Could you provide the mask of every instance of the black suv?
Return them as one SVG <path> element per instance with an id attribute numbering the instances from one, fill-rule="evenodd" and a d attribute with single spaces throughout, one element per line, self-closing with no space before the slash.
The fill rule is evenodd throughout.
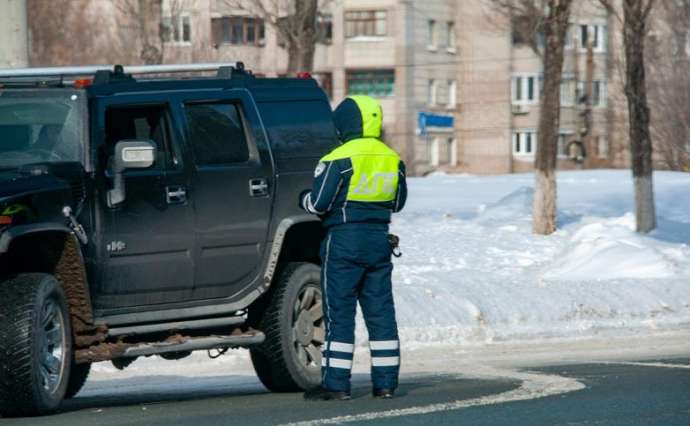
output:
<path id="1" fill-rule="evenodd" d="M 295 391 L 318 384 L 324 329 L 319 282 L 319 245 L 323 235 L 319 221 L 298 209 L 298 193 L 310 186 L 316 161 L 338 143 L 328 99 L 313 79 L 256 78 L 239 63 L 234 65 L 115 67 L 106 70 L 86 67 L 13 70 L 0 70 L 0 416 L 44 414 L 57 408 L 62 400 L 74 396 L 84 384 L 92 362 L 111 361 L 121 369 L 140 356 L 158 355 L 171 360 L 187 356 L 193 351 L 248 347 L 259 379 L 272 391 Z M 192 71 L 218 69 L 213 77 L 188 77 Z M 163 72 L 186 72 L 187 77 L 164 78 Z"/>

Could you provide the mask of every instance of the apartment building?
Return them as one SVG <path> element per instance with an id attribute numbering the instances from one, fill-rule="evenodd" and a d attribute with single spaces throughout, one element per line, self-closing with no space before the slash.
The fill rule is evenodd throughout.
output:
<path id="1" fill-rule="evenodd" d="M 486 174 L 520 172 L 532 170 L 537 147 L 537 132 L 539 116 L 539 99 L 543 81 L 542 62 L 523 35 L 516 30 L 520 17 L 509 18 L 498 13 L 484 0 L 458 1 L 458 48 L 462 58 L 458 70 L 461 99 L 456 131 L 459 141 L 458 170 L 471 173 Z M 563 80 L 561 86 L 561 104 L 558 155 L 558 167 L 562 169 L 574 168 L 621 167 L 627 162 L 624 130 L 613 126 L 614 118 L 625 121 L 625 110 L 620 71 L 616 72 L 613 59 L 622 43 L 610 34 L 619 32 L 607 11 L 593 2 L 574 2 L 566 44 Z M 587 79 L 588 44 L 592 44 L 592 76 L 591 121 L 584 121 L 585 106 L 582 101 Z M 586 155 L 582 163 L 570 160 L 569 155 L 578 142 L 583 143 Z M 589 131 L 583 136 L 585 125 Z"/>
<path id="2" fill-rule="evenodd" d="M 420 175 L 436 170 L 482 174 L 514 173 L 532 170 L 536 150 L 542 71 L 541 60 L 514 29 L 517 21 L 505 17 L 491 9 L 489 0 L 342 0 L 331 2 L 318 15 L 319 28 L 313 74 L 335 104 L 351 94 L 367 94 L 378 98 L 384 109 L 385 140 L 401 153 L 411 174 Z M 627 108 L 623 90 L 620 23 L 594 2 L 574 2 L 565 55 L 558 168 L 625 167 L 630 163 L 627 145 Z M 242 7 L 233 7 L 237 0 L 163 0 L 160 23 L 161 32 L 151 39 L 159 41 L 164 63 L 243 61 L 256 75 L 277 76 L 286 74 L 288 55 L 274 28 L 253 10 L 254 0 L 243 0 Z M 57 61 L 49 62 L 37 39 L 51 40 L 50 32 L 39 37 L 40 25 L 29 18 L 29 27 L 34 33 L 30 65 L 47 65 L 128 62 L 140 61 L 141 42 L 135 35 L 136 21 L 124 15 L 115 1 L 57 0 L 63 8 L 72 7 L 80 12 L 59 28 L 67 35 L 74 28 L 94 32 L 88 36 L 78 33 L 80 49 L 60 49 Z M 591 121 L 583 121 L 583 97 L 587 71 L 587 46 L 591 43 L 593 52 Z M 569 153 L 579 140 L 584 144 L 587 155 L 582 164 L 569 160 Z M 70 45 L 77 40 L 65 39 L 57 46 Z M 33 4 L 45 8 L 45 2 L 29 0 Z M 587 137 L 582 136 L 585 123 L 588 127 Z M 148 30 L 160 28 L 152 23 Z"/>

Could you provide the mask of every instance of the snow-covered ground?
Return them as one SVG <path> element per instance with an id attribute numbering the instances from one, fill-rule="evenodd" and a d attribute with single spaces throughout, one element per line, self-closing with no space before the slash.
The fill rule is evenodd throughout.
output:
<path id="1" fill-rule="evenodd" d="M 690 321 L 690 174 L 663 172 L 655 174 L 656 194 L 659 228 L 646 237 L 634 232 L 632 180 L 628 171 L 597 171 L 561 172 L 558 177 L 558 232 L 550 237 L 531 234 L 531 205 L 533 190 L 533 175 L 524 174 L 489 177 L 439 175 L 410 180 L 410 198 L 406 211 L 395 218 L 392 230 L 401 237 L 404 256 L 397 261 L 394 277 L 398 315 L 403 340 L 409 344 L 437 342 L 466 344 L 551 337 L 589 337 L 608 332 L 619 333 L 639 332 L 683 325 Z M 358 334 L 364 340 L 366 333 L 361 327 Z"/>
<path id="2" fill-rule="evenodd" d="M 427 351 L 436 346 L 452 346 L 453 354 L 472 348 L 549 340 L 557 342 L 627 336 L 636 339 L 650 333 L 662 333 L 682 328 L 690 322 L 690 174 L 660 172 L 655 174 L 656 199 L 659 228 L 648 236 L 634 233 L 632 181 L 628 171 L 605 171 L 559 172 L 558 232 L 550 237 L 531 234 L 531 206 L 533 175 L 525 174 L 488 177 L 441 175 L 409 179 L 409 200 L 405 211 L 394 218 L 392 231 L 401 237 L 403 257 L 395 260 L 394 288 L 403 349 Z M 154 358 L 138 361 L 122 374 L 106 363 L 95 365 L 94 379 L 111 379 L 143 375 L 152 376 L 170 374 L 199 377 L 239 372 L 248 386 L 258 386 L 245 351 L 235 351 L 217 361 L 204 360 L 203 353 L 172 363 Z M 357 355 L 359 367 L 366 371 L 366 333 L 360 316 L 357 328 Z M 122 382 L 123 389 L 144 384 L 150 380 Z"/>

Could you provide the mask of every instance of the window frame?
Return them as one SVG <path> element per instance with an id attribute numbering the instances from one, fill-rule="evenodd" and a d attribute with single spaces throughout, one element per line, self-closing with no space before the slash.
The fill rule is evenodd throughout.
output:
<path id="1" fill-rule="evenodd" d="M 395 96 L 396 73 L 394 68 L 381 68 L 377 69 L 349 69 L 345 71 L 346 93 L 347 95 L 366 94 L 373 97 L 380 98 L 390 98 Z M 380 94 L 379 93 L 373 94 L 371 92 L 367 93 L 358 92 L 356 93 L 351 91 L 352 82 L 350 77 L 354 74 L 359 74 L 364 75 L 368 74 L 372 76 L 376 75 L 377 73 L 382 75 L 385 73 L 387 78 L 389 72 L 392 77 L 392 80 L 390 86 L 390 93 Z M 386 87 L 389 85 L 386 81 Z"/>
<path id="2" fill-rule="evenodd" d="M 458 163 L 457 152 L 457 139 L 453 136 L 451 136 L 446 139 L 447 149 L 447 156 L 448 166 L 453 167 L 457 167 Z"/>
<path id="3" fill-rule="evenodd" d="M 593 79 L 592 82 L 592 98 L 591 102 L 592 108 L 605 108 L 608 104 L 607 100 L 608 94 L 607 81 L 600 79 Z M 585 83 L 587 82 L 582 80 L 577 83 L 576 98 L 576 102 L 585 95 Z M 596 98 L 597 102 L 594 102 Z"/>
<path id="4" fill-rule="evenodd" d="M 428 160 L 430 166 L 434 167 L 438 167 L 440 164 L 440 137 L 434 137 L 429 139 L 428 148 L 429 156 Z"/>
<path id="5" fill-rule="evenodd" d="M 427 87 L 427 106 L 434 107 L 438 106 L 438 81 L 435 79 L 429 79 Z"/>
<path id="6" fill-rule="evenodd" d="M 389 36 L 388 20 L 389 16 L 387 9 L 350 9 L 343 12 L 344 34 L 346 40 L 355 40 L 362 37 L 369 38 L 383 38 Z M 382 25 L 383 30 L 381 33 L 378 25 Z M 371 28 L 366 27 L 371 26 Z"/>
<path id="7" fill-rule="evenodd" d="M 251 46 L 264 47 L 266 44 L 266 24 L 264 19 L 254 16 L 247 16 L 229 15 L 211 19 L 212 23 L 211 26 L 213 31 L 214 21 L 218 22 L 219 28 L 218 40 L 214 40 L 217 45 L 238 46 Z M 233 42 L 233 31 L 235 23 L 239 23 L 241 27 L 241 40 L 238 44 Z M 250 27 L 253 28 L 254 38 L 254 42 L 249 42 L 248 36 Z"/>
<path id="8" fill-rule="evenodd" d="M 511 140 L 512 156 L 518 158 L 532 158 L 535 156 L 537 147 L 537 132 L 533 129 L 522 129 L 518 130 L 513 130 Z M 530 150 L 522 149 L 527 144 L 523 144 L 523 135 L 527 135 L 530 134 L 529 142 Z"/>
<path id="9" fill-rule="evenodd" d="M 513 73 L 511 77 L 511 105 L 534 105 L 539 103 L 541 94 L 541 81 L 542 75 L 539 73 Z M 529 91 L 530 87 L 530 79 L 531 81 L 532 95 L 533 99 L 529 99 L 526 95 Z M 516 80 L 521 83 L 516 84 Z"/>
<path id="10" fill-rule="evenodd" d="M 606 52 L 607 36 L 607 24 L 591 24 L 581 23 L 576 25 L 578 35 L 577 39 L 577 48 L 583 53 L 587 51 L 587 42 L 582 36 L 586 34 L 587 40 L 591 36 L 595 37 L 596 42 L 593 46 L 593 52 L 598 53 L 602 53 Z M 584 32 L 585 27 L 587 29 L 587 33 Z"/>
<path id="11" fill-rule="evenodd" d="M 562 159 L 568 159 L 569 157 L 567 150 L 568 146 L 566 142 L 576 134 L 575 130 L 567 129 L 560 129 L 558 134 L 557 149 L 557 158 Z M 560 143 L 562 139 L 563 143 Z"/>
<path id="12" fill-rule="evenodd" d="M 453 54 L 457 52 L 457 36 L 455 30 L 455 21 L 446 21 L 446 51 Z"/>
<path id="13" fill-rule="evenodd" d="M 193 41 L 192 19 L 190 12 L 183 12 L 173 15 L 167 15 L 162 18 L 161 23 L 161 28 L 164 32 L 162 36 L 164 44 L 168 44 L 174 46 L 191 46 Z M 185 18 L 188 22 L 189 34 L 189 39 L 184 41 L 184 32 L 185 34 L 184 24 Z"/>
<path id="14" fill-rule="evenodd" d="M 609 154 L 610 148 L 608 138 L 602 135 L 595 135 L 594 138 L 595 148 L 594 146 L 596 152 L 597 158 L 601 160 L 609 158 Z M 604 149 L 602 151 L 602 141 Z"/>
<path id="15" fill-rule="evenodd" d="M 447 103 L 446 105 L 448 109 L 455 109 L 457 106 L 457 80 L 452 79 L 447 81 Z"/>
<path id="16" fill-rule="evenodd" d="M 434 19 L 427 19 L 427 49 L 431 51 L 437 51 L 438 47 L 438 22 Z"/>

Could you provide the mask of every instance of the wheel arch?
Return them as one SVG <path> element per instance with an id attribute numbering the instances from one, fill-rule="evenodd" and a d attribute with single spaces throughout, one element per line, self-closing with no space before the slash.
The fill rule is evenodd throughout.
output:
<path id="1" fill-rule="evenodd" d="M 264 281 L 269 287 L 279 272 L 281 266 L 290 262 L 309 262 L 317 264 L 321 264 L 319 252 L 320 245 L 325 233 L 319 220 L 311 215 L 300 215 L 283 219 L 278 226 L 275 233 L 264 276 Z"/>
<path id="2" fill-rule="evenodd" d="M 3 259 L 2 272 L 7 276 L 36 272 L 54 275 L 60 284 L 67 302 L 76 347 L 85 347 L 105 339 L 104 330 L 97 329 L 94 324 L 92 305 L 84 261 L 79 242 L 70 229 L 63 225 L 49 223 L 14 227 L 0 237 L 0 255 Z"/>

